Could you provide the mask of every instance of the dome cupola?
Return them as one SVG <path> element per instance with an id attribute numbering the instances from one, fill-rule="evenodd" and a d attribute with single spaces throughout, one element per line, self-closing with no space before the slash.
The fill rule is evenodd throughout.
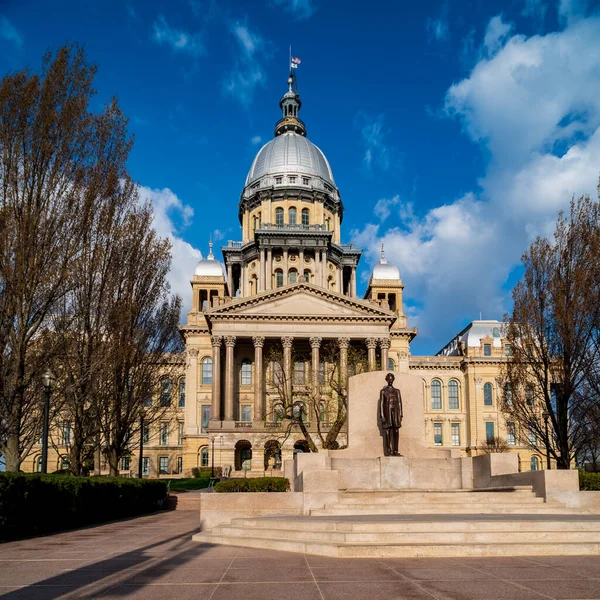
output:
<path id="1" fill-rule="evenodd" d="M 224 277 L 224 269 L 222 264 L 215 259 L 213 252 L 213 242 L 209 241 L 209 253 L 206 259 L 200 260 L 193 274 L 198 277 Z"/>
<path id="2" fill-rule="evenodd" d="M 381 257 L 379 263 L 374 267 L 370 280 L 400 280 L 400 276 L 399 269 L 395 266 L 387 262 L 384 251 L 384 246 L 382 243 L 381 252 Z"/>

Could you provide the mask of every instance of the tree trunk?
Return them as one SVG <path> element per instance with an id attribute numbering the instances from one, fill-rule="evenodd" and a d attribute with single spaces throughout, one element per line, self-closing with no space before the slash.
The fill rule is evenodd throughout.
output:
<path id="1" fill-rule="evenodd" d="M 5 467 L 7 472 L 18 472 L 22 461 L 21 461 L 19 449 L 19 438 L 18 434 L 9 434 L 6 441 L 6 445 L 3 451 L 5 462 Z"/>
<path id="2" fill-rule="evenodd" d="M 119 472 L 118 465 L 119 457 L 116 448 L 110 448 L 108 453 L 109 471 L 109 476 L 118 476 Z"/>

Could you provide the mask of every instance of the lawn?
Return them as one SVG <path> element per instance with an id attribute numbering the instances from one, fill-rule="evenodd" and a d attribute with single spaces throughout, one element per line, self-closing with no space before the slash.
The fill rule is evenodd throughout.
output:
<path id="1" fill-rule="evenodd" d="M 210 473 L 202 473 L 200 477 L 192 478 L 170 479 L 170 491 L 187 491 L 207 488 L 210 480 Z"/>

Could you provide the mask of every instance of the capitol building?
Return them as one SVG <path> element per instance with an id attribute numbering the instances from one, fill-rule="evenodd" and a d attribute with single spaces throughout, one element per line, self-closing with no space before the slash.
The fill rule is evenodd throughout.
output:
<path id="1" fill-rule="evenodd" d="M 307 431 L 325 434 L 334 422 L 338 403 L 326 403 L 325 374 L 335 366 L 341 380 L 357 371 L 356 361 L 348 357 L 365 356 L 362 369 L 409 373 L 422 378 L 424 404 L 424 434 L 427 445 L 454 450 L 458 456 L 475 456 L 485 451 L 487 440 L 502 438 L 510 451 L 518 454 L 520 470 L 543 469 L 542 457 L 531 450 L 531 439 L 506 419 L 502 410 L 507 393 L 500 378 L 501 368 L 511 348 L 502 338 L 502 322 L 490 320 L 473 321 L 434 356 L 411 356 L 410 345 L 417 333 L 403 312 L 403 282 L 398 268 L 387 262 L 383 251 L 370 276 L 364 297 L 357 297 L 357 272 L 362 250 L 343 241 L 344 203 L 325 153 L 307 138 L 307 128 L 299 116 L 302 104 L 292 74 L 280 103 L 281 115 L 275 126 L 274 137 L 259 150 L 249 169 L 237 208 L 243 237 L 222 247 L 223 264 L 215 258 L 212 249 L 191 274 L 191 309 L 180 328 L 186 348 L 177 380 L 164 381 L 156 399 L 168 407 L 162 419 L 144 432 L 143 473 L 148 476 L 190 475 L 194 467 L 222 467 L 251 476 L 276 473 L 295 452 L 308 451 L 306 437 L 297 424 L 291 426 L 278 412 L 281 392 L 274 383 L 279 375 L 293 397 L 294 389 L 313 387 L 324 390 L 323 410 L 302 422 Z M 121 474 L 137 474 L 137 449 L 121 464 Z M 35 471 L 39 457 L 34 453 L 22 468 Z M 345 429 L 336 437 L 341 447 L 345 442 Z M 317 448 L 323 437 L 313 435 Z"/>

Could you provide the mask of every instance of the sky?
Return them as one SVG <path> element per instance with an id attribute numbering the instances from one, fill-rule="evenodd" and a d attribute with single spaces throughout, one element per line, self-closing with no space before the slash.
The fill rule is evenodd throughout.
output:
<path id="1" fill-rule="evenodd" d="M 219 245 L 241 238 L 237 207 L 248 169 L 261 145 L 272 139 L 274 125 L 280 117 L 278 102 L 287 87 L 289 45 L 302 62 L 296 74 L 309 138 L 323 150 L 330 162 L 345 208 L 341 239 L 363 248 L 357 291 L 362 296 L 383 242 L 387 259 L 399 267 L 404 286 L 404 310 L 419 333 L 412 345 L 412 354 L 434 354 L 473 319 L 501 319 L 511 306 L 511 289 L 522 274 L 520 258 L 536 235 L 551 235 L 558 211 L 567 207 L 572 196 L 596 195 L 600 165 L 600 4 L 591 0 L 482 0 L 410 2 L 375 0 L 366 4 L 335 0 L 217 0 L 71 1 L 0 0 L 0 76 L 26 67 L 39 72 L 43 53 L 71 41 L 85 45 L 88 60 L 98 66 L 92 110 L 98 110 L 115 95 L 130 120 L 129 130 L 136 136 L 128 167 L 143 196 L 154 204 L 156 229 L 173 243 L 172 290 L 183 297 L 185 313 L 191 304 L 190 278 L 201 255 L 206 255 L 210 236 Z"/>

